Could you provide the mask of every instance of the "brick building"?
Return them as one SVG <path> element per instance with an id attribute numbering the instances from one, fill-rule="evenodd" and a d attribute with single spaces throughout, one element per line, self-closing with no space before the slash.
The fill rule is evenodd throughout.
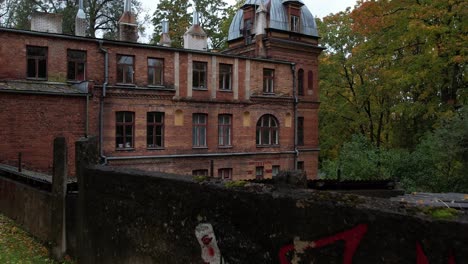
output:
<path id="1" fill-rule="evenodd" d="M 321 51 L 313 17 L 301 1 L 270 0 L 265 2 L 248 0 L 238 12 L 231 25 L 227 50 L 215 53 L 206 51 L 207 37 L 194 15 L 193 26 L 186 32 L 184 49 L 171 48 L 167 28 L 164 24 L 161 46 L 136 43 L 137 35 L 134 17 L 128 4 L 120 21 L 120 41 L 114 41 L 51 33 L 0 28 L 0 121 L 3 125 L 0 131 L 0 163 L 15 164 L 20 151 L 25 166 L 36 170 L 50 172 L 52 165 L 52 139 L 57 136 L 66 136 L 69 146 L 69 167 L 73 167 L 73 142 L 81 136 L 98 135 L 103 164 L 122 165 L 147 170 L 219 177 L 226 179 L 270 178 L 280 170 L 300 169 L 306 171 L 309 178 L 317 177 L 318 157 L 318 56 Z M 76 33 L 84 34 L 82 19 L 79 10 Z"/>

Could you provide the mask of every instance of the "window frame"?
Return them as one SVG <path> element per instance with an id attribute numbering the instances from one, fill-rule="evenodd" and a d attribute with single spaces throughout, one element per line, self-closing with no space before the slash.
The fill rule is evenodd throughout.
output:
<path id="1" fill-rule="evenodd" d="M 87 51 L 70 49 L 67 49 L 67 81 L 76 82 L 86 81 L 87 59 Z M 70 53 L 81 53 L 85 56 L 84 57 L 83 59 L 70 58 Z M 83 78 L 78 80 L 77 76 L 80 74 L 78 73 L 79 69 L 78 64 L 83 64 L 83 72 L 82 74 Z M 70 63 L 73 63 L 74 67 L 74 69 L 73 78 L 70 78 Z"/>
<path id="2" fill-rule="evenodd" d="M 147 112 L 147 142 L 146 144 L 148 149 L 163 149 L 164 147 L 164 133 L 165 113 L 163 112 L 153 111 L 155 112 Z M 158 142 L 157 138 L 160 137 L 162 142 L 158 146 Z M 158 127 L 160 127 L 161 135 L 157 135 Z M 158 116 L 159 114 L 161 122 L 157 122 Z M 148 133 L 151 128 L 151 135 Z M 151 138 L 152 142 L 149 142 Z M 152 117 L 151 119 L 150 121 L 150 117 Z"/>
<path id="3" fill-rule="evenodd" d="M 304 146 L 304 117 L 297 117 L 297 145 L 300 146 Z"/>
<path id="4" fill-rule="evenodd" d="M 292 15 L 290 17 L 290 31 L 295 32 L 300 32 L 300 16 Z"/>
<path id="5" fill-rule="evenodd" d="M 275 70 L 273 69 L 264 68 L 263 71 L 263 93 L 266 94 L 274 94 L 274 84 L 275 74 Z"/>
<path id="6" fill-rule="evenodd" d="M 201 176 L 208 177 L 209 174 L 208 169 L 198 169 L 196 170 L 192 170 L 192 176 Z"/>
<path id="7" fill-rule="evenodd" d="M 219 168 L 218 171 L 218 177 L 223 180 L 232 180 L 232 175 L 233 169 L 231 168 Z"/>
<path id="8" fill-rule="evenodd" d="M 232 115 L 230 114 L 219 114 L 218 117 L 218 146 L 221 147 L 231 147 L 232 145 Z M 227 119 L 229 123 L 224 123 Z"/>
<path id="9" fill-rule="evenodd" d="M 135 55 L 117 54 L 117 58 L 116 65 L 117 69 L 116 76 L 116 83 L 122 85 L 133 85 L 135 82 Z M 122 57 L 127 57 L 132 58 L 132 64 L 122 63 L 120 63 L 121 58 L 124 58 Z M 129 67 L 131 67 L 130 68 L 132 72 L 131 81 L 129 81 L 125 78 L 127 77 L 125 73 L 126 73 Z M 122 66 L 122 79 L 118 79 L 121 77 L 119 75 L 120 69 Z"/>
<path id="10" fill-rule="evenodd" d="M 305 165 L 304 161 L 297 161 L 297 171 L 303 171 L 301 172 L 305 171 L 304 168 L 305 168 L 304 165 Z"/>
<path id="11" fill-rule="evenodd" d="M 264 174 L 265 174 L 264 170 L 264 166 L 256 166 L 255 169 L 255 178 L 256 180 L 260 180 L 264 179 Z M 259 173 L 260 172 L 262 173 Z"/>
<path id="12" fill-rule="evenodd" d="M 134 149 L 135 131 L 135 112 L 127 111 L 118 111 L 116 112 L 115 113 L 115 126 L 116 131 L 115 132 L 116 144 L 115 146 L 116 150 L 123 150 Z M 121 136 L 118 136 L 118 127 L 121 126 L 124 128 L 122 130 L 123 132 Z M 127 131 L 126 127 L 131 127 L 132 132 L 131 135 L 127 135 L 126 131 Z M 123 114 L 123 121 L 121 122 L 117 120 L 119 120 L 118 116 L 119 114 Z M 130 144 L 130 146 L 127 146 L 128 141 L 127 143 L 126 139 L 127 137 L 131 137 Z M 118 138 L 122 137 L 122 147 L 119 147 L 119 142 Z M 131 121 L 126 121 L 126 116 L 127 114 L 131 116 Z"/>
<path id="13" fill-rule="evenodd" d="M 272 165 L 272 177 L 274 177 L 278 176 L 278 175 L 280 171 L 280 165 Z M 275 172 L 276 169 L 276 174 Z"/>
<path id="14" fill-rule="evenodd" d="M 208 146 L 207 141 L 208 119 L 208 114 L 200 113 L 194 113 L 192 116 L 192 147 L 195 148 L 207 148 Z M 200 119 L 202 116 L 204 119 L 204 123 L 202 123 Z M 204 135 L 203 137 L 201 131 L 204 131 Z"/>
<path id="15" fill-rule="evenodd" d="M 196 90 L 206 90 L 208 89 L 207 84 L 207 78 L 208 64 L 207 62 L 199 61 L 193 61 L 192 64 L 192 88 Z M 196 67 L 196 65 L 203 66 L 203 70 Z M 200 79 L 203 75 L 203 83 L 201 86 Z"/>
<path id="16" fill-rule="evenodd" d="M 27 79 L 40 80 L 47 80 L 48 78 L 48 47 L 40 46 L 27 45 L 26 48 L 26 77 Z M 45 76 L 43 77 L 39 76 L 40 70 L 39 70 L 41 66 L 39 62 L 43 59 L 45 67 L 44 73 L 45 71 Z M 31 55 L 28 53 L 33 52 L 29 49 L 39 49 L 43 51 L 45 55 Z M 34 76 L 30 76 L 29 68 L 29 62 L 30 60 L 34 60 Z"/>
<path id="17" fill-rule="evenodd" d="M 233 71 L 232 68 L 232 64 L 228 64 L 220 63 L 219 66 L 219 73 L 218 75 L 219 79 L 219 83 L 218 83 L 220 92 L 221 91 L 232 91 L 232 75 Z M 223 68 L 225 68 L 224 70 L 223 72 Z M 227 68 L 227 72 L 226 70 Z"/>
<path id="18" fill-rule="evenodd" d="M 164 84 L 164 60 L 165 59 L 161 58 L 148 57 L 147 60 L 147 78 L 148 86 L 163 86 Z M 150 66 L 150 60 L 154 60 L 159 62 L 161 64 L 154 66 Z M 153 80 L 150 80 L 150 72 L 151 68 L 154 72 L 153 73 Z M 160 81 L 159 83 L 156 83 L 156 77 L 157 73 L 158 73 Z"/>
<path id="19" fill-rule="evenodd" d="M 256 143 L 257 147 L 264 147 L 279 146 L 279 123 L 276 117 L 270 114 L 265 114 L 258 119 L 256 126 Z M 266 143 L 263 141 L 265 141 L 263 137 L 268 134 L 268 139 Z M 272 126 L 272 120 L 276 124 Z M 269 123 L 268 124 L 268 126 L 264 126 L 265 123 Z M 268 120 L 265 122 L 264 118 Z"/>

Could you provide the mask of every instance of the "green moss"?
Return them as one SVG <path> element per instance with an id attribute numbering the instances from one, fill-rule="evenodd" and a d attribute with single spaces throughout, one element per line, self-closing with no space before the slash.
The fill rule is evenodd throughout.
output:
<path id="1" fill-rule="evenodd" d="M 422 210 L 425 214 L 435 219 L 444 220 L 448 220 L 456 218 L 460 212 L 457 210 L 453 208 L 437 208 L 427 207 Z"/>
<path id="2" fill-rule="evenodd" d="M 209 179 L 209 177 L 207 176 L 194 176 L 193 178 L 195 182 L 199 183 L 201 182 L 208 181 Z"/>
<path id="3" fill-rule="evenodd" d="M 241 181 L 231 181 L 227 182 L 224 184 L 226 188 L 227 188 L 243 187 L 248 183 L 245 181 L 239 180 Z"/>

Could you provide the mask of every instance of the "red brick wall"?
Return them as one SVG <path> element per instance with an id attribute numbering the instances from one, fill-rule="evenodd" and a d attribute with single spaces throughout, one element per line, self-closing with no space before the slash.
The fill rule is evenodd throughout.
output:
<path id="1" fill-rule="evenodd" d="M 3 126 L 0 130 L 0 163 L 4 163 L 17 166 L 18 153 L 21 152 L 24 168 L 47 173 L 52 173 L 53 159 L 53 141 L 55 137 L 62 136 L 66 138 L 68 146 L 68 167 L 70 175 L 74 175 L 74 142 L 85 134 L 85 118 L 86 114 L 85 109 L 86 104 L 85 97 L 71 97 L 4 93 L 0 93 L 0 122 Z M 93 113 L 95 108 L 91 109 L 90 130 L 90 134 L 97 135 L 97 114 Z"/>

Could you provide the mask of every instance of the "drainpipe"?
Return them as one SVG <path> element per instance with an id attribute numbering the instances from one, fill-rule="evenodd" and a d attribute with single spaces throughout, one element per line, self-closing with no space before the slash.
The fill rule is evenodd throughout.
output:
<path id="1" fill-rule="evenodd" d="M 297 139 L 298 141 L 297 134 L 297 124 L 298 106 L 298 100 L 296 82 L 296 67 L 295 63 L 291 63 L 291 69 L 293 77 L 293 100 L 294 100 L 293 104 L 293 108 L 294 116 L 293 114 L 294 124 L 294 153 L 295 151 L 294 160 L 294 170 L 297 170 L 297 161 L 299 154 L 299 152 L 297 146 Z"/>
<path id="2" fill-rule="evenodd" d="M 104 48 L 103 47 L 103 41 L 99 39 L 98 44 L 99 42 L 99 48 L 102 53 L 104 53 L 104 69 L 105 67 L 104 74 L 105 80 L 102 87 L 102 94 L 100 98 L 100 114 L 99 135 L 99 141 L 100 157 L 102 158 L 104 166 L 106 163 L 107 165 L 107 158 L 104 154 L 103 145 L 104 120 L 104 99 L 106 96 L 106 90 L 107 88 L 109 75 L 108 70 L 108 50 Z"/>

